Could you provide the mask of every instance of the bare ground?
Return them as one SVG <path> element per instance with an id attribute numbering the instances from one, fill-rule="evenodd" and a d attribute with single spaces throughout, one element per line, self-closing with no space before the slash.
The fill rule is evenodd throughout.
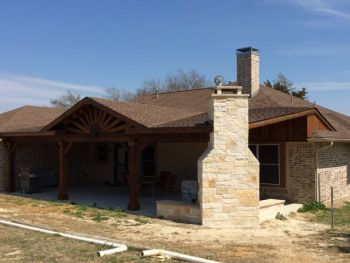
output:
<path id="1" fill-rule="evenodd" d="M 110 211 L 101 209 L 61 203 L 42 201 L 8 195 L 0 194 L 0 217 L 6 219 L 32 224 L 65 232 L 82 233 L 94 236 L 108 238 L 122 243 L 133 244 L 140 247 L 162 248 L 225 262 L 350 262 L 350 233 L 349 229 L 344 228 L 331 232 L 328 225 L 310 222 L 311 214 L 295 214 L 284 221 L 278 220 L 269 221 L 254 229 L 219 229 L 209 228 L 193 225 L 177 223 L 165 220 L 137 216 L 118 211 Z"/>

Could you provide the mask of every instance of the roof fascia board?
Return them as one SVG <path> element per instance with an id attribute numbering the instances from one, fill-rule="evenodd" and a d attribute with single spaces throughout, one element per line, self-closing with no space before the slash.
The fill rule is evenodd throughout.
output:
<path id="1" fill-rule="evenodd" d="M 316 108 L 313 108 L 299 112 L 276 117 L 259 121 L 249 123 L 249 128 L 252 129 L 273 124 L 297 118 L 314 114 L 318 117 L 319 117 L 322 122 L 332 131 L 336 131 L 335 129 L 324 117 Z"/>

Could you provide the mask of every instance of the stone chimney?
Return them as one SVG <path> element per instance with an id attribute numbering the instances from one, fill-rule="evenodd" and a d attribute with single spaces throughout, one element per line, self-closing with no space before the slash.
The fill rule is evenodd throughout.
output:
<path id="1" fill-rule="evenodd" d="M 232 226 L 236 227 L 249 226 L 257 226 L 259 223 L 259 163 L 251 152 L 248 147 L 248 94 L 242 94 L 242 86 L 217 86 L 215 94 L 212 95 L 212 99 L 209 116 L 213 119 L 213 131 L 210 135 L 210 141 L 207 149 L 198 160 L 198 183 L 199 187 L 198 196 L 201 212 L 202 225 L 206 226 L 223 227 Z"/>
<path id="2" fill-rule="evenodd" d="M 245 48 L 241 48 L 236 50 L 237 58 L 237 83 L 243 87 L 242 92 L 244 94 L 248 94 L 253 97 L 259 89 L 259 50 L 255 48 L 249 47 Z"/>

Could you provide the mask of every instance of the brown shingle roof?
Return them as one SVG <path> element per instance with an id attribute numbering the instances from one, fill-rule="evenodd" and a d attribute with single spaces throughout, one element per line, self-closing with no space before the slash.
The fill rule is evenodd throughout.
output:
<path id="1" fill-rule="evenodd" d="M 188 109 L 182 108 L 177 108 L 165 106 L 163 105 L 161 106 L 153 104 L 145 104 L 133 102 L 121 102 L 98 98 L 90 98 L 95 101 L 127 117 L 145 126 L 150 128 L 162 126 L 166 123 L 173 122 L 191 117 L 199 114 L 200 112 Z"/>
<path id="2" fill-rule="evenodd" d="M 300 99 L 274 89 L 261 85 L 258 93 L 253 98 L 249 100 L 249 123 L 296 113 L 311 109 L 315 107 L 315 105 L 305 100 Z M 172 107 L 195 109 L 203 112 L 207 112 L 209 100 L 211 95 L 214 91 L 214 88 L 207 88 L 209 89 L 196 90 L 184 92 L 175 92 L 159 94 L 158 99 L 153 95 L 147 95 L 135 98 L 134 102 L 144 103 L 163 106 L 166 105 Z M 328 131 L 318 131 L 314 133 L 313 137 L 326 137 L 340 139 L 350 139 L 350 117 L 323 107 L 317 105 L 316 107 L 326 119 L 336 130 L 336 132 Z M 168 123 L 168 126 L 172 124 L 177 126 L 181 125 L 192 126 L 200 125 L 206 122 L 204 115 L 200 115 L 202 118 L 190 118 L 185 121 L 180 121 L 173 123 Z"/>
<path id="3" fill-rule="evenodd" d="M 41 107 L 31 106 L 25 106 L 0 114 L 0 132 L 20 132 L 24 131 L 29 132 L 35 132 L 40 130 L 44 126 L 63 113 L 66 109 L 58 108 Z"/>
<path id="4" fill-rule="evenodd" d="M 111 100 L 96 98 L 88 98 L 142 125 L 150 128 L 159 127 L 185 127 L 206 126 L 211 124 L 208 118 L 208 107 L 211 95 L 214 91 L 214 87 L 204 89 L 176 92 L 160 93 L 158 98 L 154 95 L 146 95 L 138 97 L 129 102 L 116 102 Z M 265 86 L 261 86 L 259 91 L 253 98 L 249 100 L 249 122 L 252 123 L 305 111 L 314 108 L 314 105 L 308 101 L 297 98 Z M 37 131 L 50 123 L 64 112 L 64 109 L 41 107 L 24 106 L 24 107 L 0 114 L 0 132 L 31 131 Z M 326 119 L 336 130 L 336 132 L 328 131 L 317 131 L 312 135 L 316 138 L 325 138 L 350 139 L 350 117 L 333 111 L 323 107 L 317 106 L 317 108 Z"/>

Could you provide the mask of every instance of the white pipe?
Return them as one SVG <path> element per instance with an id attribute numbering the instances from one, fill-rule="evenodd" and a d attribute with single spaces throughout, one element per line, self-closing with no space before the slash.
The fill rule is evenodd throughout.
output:
<path id="1" fill-rule="evenodd" d="M 165 250 L 155 249 L 151 249 L 153 250 L 148 250 L 142 251 L 141 255 L 145 257 L 150 256 L 167 256 L 174 259 L 182 260 L 187 262 L 200 263 L 220 263 L 217 261 L 209 260 L 201 258 L 188 255 L 174 252 Z"/>
<path id="2" fill-rule="evenodd" d="M 105 240 L 100 240 L 74 235 L 64 233 L 45 229 L 17 223 L 0 219 L 0 224 L 30 230 L 47 234 L 56 235 L 62 236 L 63 237 L 72 239 L 86 242 L 101 245 L 114 247 L 111 249 L 96 252 L 101 257 L 103 256 L 112 254 L 125 251 L 127 250 L 127 246 L 120 244 L 113 243 Z"/>

